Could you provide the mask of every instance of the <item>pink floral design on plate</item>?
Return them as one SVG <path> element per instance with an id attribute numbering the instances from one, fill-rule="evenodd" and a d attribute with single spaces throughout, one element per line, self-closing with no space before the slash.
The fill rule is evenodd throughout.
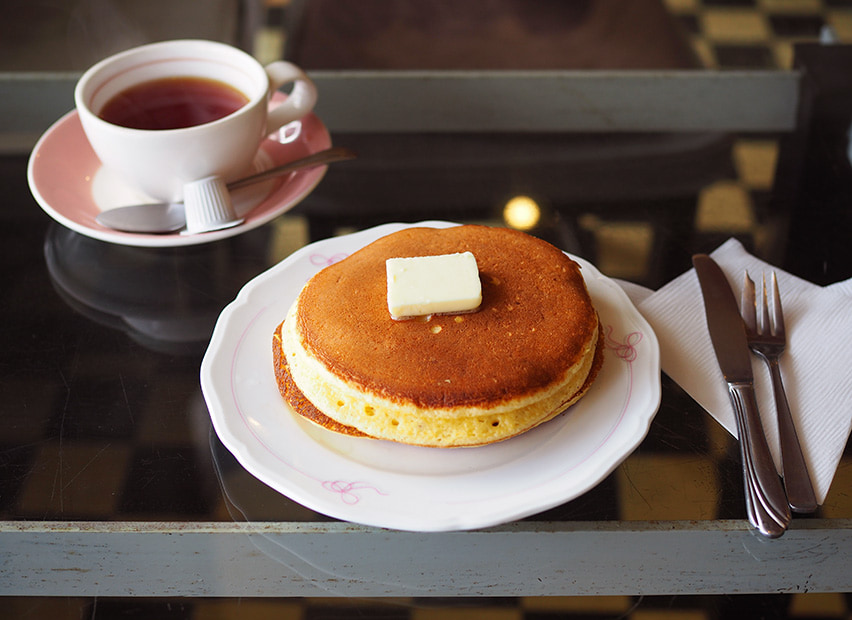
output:
<path id="1" fill-rule="evenodd" d="M 348 482 L 340 480 L 326 481 L 322 483 L 322 487 L 328 491 L 339 493 L 342 501 L 349 505 L 357 504 L 362 498 L 355 492 L 365 490 L 369 490 L 381 495 L 387 495 L 387 494 L 372 486 L 362 482 Z"/>
<path id="2" fill-rule="evenodd" d="M 346 258 L 349 255 L 345 253 L 336 253 L 329 257 L 321 254 L 312 254 L 310 257 L 311 264 L 322 267 L 329 266 Z"/>
<path id="3" fill-rule="evenodd" d="M 614 351 L 617 356 L 627 362 L 631 363 L 636 360 L 638 353 L 636 348 L 643 338 L 641 332 L 632 332 L 627 334 L 623 342 L 616 341 L 612 335 L 613 329 L 613 325 L 608 325 L 605 332 L 605 346 Z"/>

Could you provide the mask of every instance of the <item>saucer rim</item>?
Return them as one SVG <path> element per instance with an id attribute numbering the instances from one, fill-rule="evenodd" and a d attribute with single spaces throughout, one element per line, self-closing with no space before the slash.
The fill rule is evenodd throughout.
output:
<path id="1" fill-rule="evenodd" d="M 43 211 L 60 224 L 85 236 L 109 243 L 138 247 L 175 247 L 199 245 L 221 240 L 239 235 L 264 225 L 297 205 L 315 189 L 325 175 L 328 166 L 321 166 L 292 173 L 306 178 L 308 182 L 303 190 L 291 196 L 282 195 L 290 181 L 282 182 L 251 210 L 257 213 L 270 201 L 279 200 L 280 204 L 262 215 L 245 218 L 242 224 L 228 228 L 185 236 L 179 232 L 163 234 L 131 233 L 113 230 L 105 227 L 94 227 L 68 216 L 60 207 L 52 203 L 44 196 L 36 179 L 36 170 L 39 153 L 50 146 L 50 141 L 60 129 L 80 118 L 77 110 L 71 110 L 55 121 L 40 137 L 31 151 L 27 167 L 27 180 L 31 193 Z M 315 134 L 305 142 L 308 155 L 331 146 L 330 134 L 321 120 L 313 113 L 306 115 L 317 125 L 311 132 Z M 266 138 L 260 148 L 279 145 L 274 139 Z M 98 171 L 99 167 L 93 170 L 92 175 Z M 270 158 L 275 156 L 266 151 Z M 98 156 L 92 154 L 96 162 Z"/>

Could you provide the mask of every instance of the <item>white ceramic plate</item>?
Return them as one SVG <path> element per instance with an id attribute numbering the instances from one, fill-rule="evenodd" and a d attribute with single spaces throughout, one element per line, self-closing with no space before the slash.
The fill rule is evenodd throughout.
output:
<path id="1" fill-rule="evenodd" d="M 606 359 L 597 380 L 584 398 L 562 416 L 511 440 L 483 447 L 447 449 L 413 447 L 390 442 L 342 436 L 316 427 L 293 413 L 279 394 L 272 366 L 272 334 L 305 282 L 317 271 L 385 235 L 410 226 L 448 227 L 448 222 L 425 222 L 417 224 L 390 224 L 308 245 L 248 283 L 220 316 L 201 367 L 202 388 L 217 435 L 245 468 L 266 484 L 307 507 L 332 517 L 367 525 L 417 531 L 443 531 L 482 528 L 525 517 L 569 501 L 597 485 L 642 442 L 660 403 L 659 344 L 653 331 L 619 286 L 577 256 L 606 334 Z"/>
<path id="2" fill-rule="evenodd" d="M 143 247 L 163 247 L 186 246 L 211 242 L 241 234 L 264 224 L 293 207 L 306 197 L 323 178 L 327 167 L 321 166 L 295 172 L 276 180 L 255 184 L 233 192 L 232 199 L 236 213 L 246 219 L 240 225 L 196 235 L 131 233 L 114 230 L 100 225 L 95 218 L 101 211 L 120 206 L 150 202 L 150 198 L 126 185 L 99 162 L 84 133 L 77 112 L 73 110 L 54 123 L 38 141 L 31 154 L 28 164 L 28 181 L 33 196 L 46 213 L 61 224 L 81 234 L 110 243 Z M 317 116 L 310 114 L 301 120 L 288 125 L 262 143 L 255 165 L 258 171 L 295 160 L 332 146 L 329 133 Z M 277 93 L 273 96 L 272 105 L 283 99 L 284 95 Z"/>

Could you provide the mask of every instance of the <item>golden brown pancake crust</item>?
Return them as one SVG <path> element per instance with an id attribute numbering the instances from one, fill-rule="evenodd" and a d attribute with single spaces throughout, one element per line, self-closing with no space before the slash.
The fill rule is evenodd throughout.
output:
<path id="1" fill-rule="evenodd" d="M 368 437 L 370 436 L 353 427 L 341 423 L 327 416 L 317 409 L 304 395 L 292 379 L 281 345 L 281 332 L 283 325 L 283 320 L 275 330 L 272 341 L 273 345 L 273 360 L 275 374 L 280 393 L 296 413 L 306 419 L 324 428 L 340 433 L 356 437 Z M 583 385 L 577 393 L 572 397 L 572 401 L 584 394 L 590 388 L 597 376 L 603 364 L 605 340 L 603 329 L 599 329 L 594 361 Z M 551 417 L 543 421 L 550 421 Z"/>
<path id="2" fill-rule="evenodd" d="M 299 328 L 304 346 L 334 374 L 392 401 L 411 402 L 422 407 L 485 406 L 531 394 L 561 380 L 566 369 L 579 361 L 594 333 L 598 321 L 578 265 L 553 245 L 515 230 L 480 226 L 462 226 L 444 229 L 409 228 L 380 239 L 345 259 L 320 271 L 300 293 Z M 386 306 L 386 258 L 446 254 L 471 251 L 476 258 L 481 275 L 483 303 L 478 312 L 456 316 L 435 316 L 428 320 L 392 321 Z"/>

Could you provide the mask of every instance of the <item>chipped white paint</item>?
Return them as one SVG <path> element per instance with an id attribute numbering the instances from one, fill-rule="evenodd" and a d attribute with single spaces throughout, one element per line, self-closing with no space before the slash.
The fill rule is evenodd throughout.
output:
<path id="1" fill-rule="evenodd" d="M 852 581 L 848 563 L 852 550 L 852 520 L 799 520 L 781 539 L 769 540 L 754 534 L 745 521 L 582 523 L 520 523 L 481 531 L 427 534 L 367 528 L 345 523 L 62 523 L 0 522 L 0 596 L 311 596 L 327 594 L 346 596 L 499 596 L 800 592 L 851 591 Z"/>

